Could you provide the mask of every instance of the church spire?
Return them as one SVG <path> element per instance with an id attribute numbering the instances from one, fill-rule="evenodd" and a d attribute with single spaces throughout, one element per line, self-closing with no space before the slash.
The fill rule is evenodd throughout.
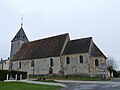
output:
<path id="1" fill-rule="evenodd" d="M 23 15 L 21 15 L 21 27 L 18 32 L 12 40 L 11 42 L 17 41 L 21 40 L 25 42 L 29 42 L 29 41 L 23 29 Z"/>
<path id="2" fill-rule="evenodd" d="M 29 41 L 23 29 L 23 16 L 22 14 L 21 21 L 21 27 L 17 33 L 14 37 L 11 42 L 11 49 L 10 58 L 14 58 L 12 57 L 19 51 L 23 44 L 29 42 Z"/>
<path id="3" fill-rule="evenodd" d="M 21 28 L 23 28 L 23 15 L 22 13 L 21 20 Z"/>

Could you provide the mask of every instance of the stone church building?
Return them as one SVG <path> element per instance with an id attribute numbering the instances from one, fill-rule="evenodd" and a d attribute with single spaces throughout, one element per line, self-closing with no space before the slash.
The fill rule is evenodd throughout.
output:
<path id="1" fill-rule="evenodd" d="M 12 65 L 12 70 L 25 71 L 26 71 L 31 75 L 38 75 L 55 74 L 74 75 L 88 75 L 92 77 L 97 76 L 101 76 L 103 75 L 107 77 L 107 67 L 106 60 L 107 58 L 102 52 L 96 45 L 93 40 L 92 37 L 82 38 L 80 39 L 70 40 L 69 34 L 67 33 L 59 35 L 41 39 L 33 41 L 29 41 L 24 31 L 22 25 L 20 29 L 11 42 L 11 49 L 10 58 Z"/>

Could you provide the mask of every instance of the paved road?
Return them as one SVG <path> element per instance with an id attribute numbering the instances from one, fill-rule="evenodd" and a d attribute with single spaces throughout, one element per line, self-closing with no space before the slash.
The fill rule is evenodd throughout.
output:
<path id="1" fill-rule="evenodd" d="M 63 83 L 69 86 L 66 88 L 60 89 L 63 90 L 120 90 L 120 84 L 97 84 L 93 83 L 95 84 L 91 83 L 93 84 L 89 83 L 91 84 L 87 83 Z"/>
<path id="2" fill-rule="evenodd" d="M 32 83 L 37 84 L 41 84 L 52 85 L 66 87 L 59 90 L 120 90 L 120 79 L 114 79 L 110 81 L 77 81 L 63 80 L 56 80 L 57 82 L 61 82 L 59 83 L 54 83 L 40 82 L 32 81 L 24 80 L 18 81 L 21 82 Z M 67 88 L 66 86 L 67 84 Z"/>
<path id="3" fill-rule="evenodd" d="M 108 82 L 102 82 L 92 81 L 88 82 L 80 81 L 77 82 L 73 81 L 59 81 L 66 85 L 68 86 L 68 87 L 60 89 L 61 90 L 120 90 L 120 79 L 116 79 Z"/>

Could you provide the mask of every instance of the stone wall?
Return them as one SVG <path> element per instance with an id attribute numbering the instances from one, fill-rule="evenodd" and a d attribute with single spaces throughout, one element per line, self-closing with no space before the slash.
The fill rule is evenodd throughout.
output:
<path id="1" fill-rule="evenodd" d="M 0 63 L 0 70 L 3 70 L 1 69 L 5 70 L 9 70 L 9 60 L 6 60 L 2 63 Z"/>
<path id="2" fill-rule="evenodd" d="M 62 61 L 61 59 L 62 63 L 62 69 L 63 69 L 65 73 L 64 72 L 65 75 L 74 74 L 86 74 L 84 73 L 88 74 L 89 72 L 88 67 L 88 63 L 89 57 L 87 53 L 83 53 L 83 54 L 75 54 L 69 55 L 65 55 L 61 57 Z M 79 60 L 80 55 L 84 56 L 83 57 L 83 63 L 80 63 L 80 58 Z M 66 58 L 69 57 L 70 59 L 70 64 L 67 64 L 66 62 Z"/>
<path id="3" fill-rule="evenodd" d="M 49 74 L 49 68 L 51 67 L 50 64 L 50 58 L 52 58 L 53 60 L 53 68 L 52 66 L 53 72 L 54 74 L 58 74 L 60 70 L 60 58 L 58 57 L 52 57 L 48 58 L 38 59 L 27 60 L 23 60 L 15 61 L 13 63 L 12 69 L 15 70 L 24 71 L 28 72 L 28 74 L 42 75 L 43 74 Z M 34 61 L 34 67 L 31 67 L 31 62 Z M 19 68 L 19 65 L 21 61 L 21 68 Z"/>
<path id="4" fill-rule="evenodd" d="M 99 57 L 92 57 L 91 55 L 90 60 L 90 73 L 96 75 L 97 74 L 101 75 L 99 74 L 103 75 L 104 74 L 107 78 L 108 76 L 107 66 L 106 59 L 105 58 Z M 98 59 L 99 63 L 99 65 L 97 66 L 95 66 L 95 59 Z"/>
<path id="5" fill-rule="evenodd" d="M 25 42 L 21 40 L 16 40 L 18 41 L 14 41 L 11 43 L 11 47 L 10 58 L 11 58 L 16 54 Z"/>
<path id="6" fill-rule="evenodd" d="M 106 59 L 101 57 L 93 57 L 88 55 L 90 54 L 86 53 L 83 53 L 83 54 L 79 54 L 65 55 L 61 57 L 62 61 L 61 59 L 62 63 L 62 70 L 63 70 L 65 75 L 71 75 L 69 74 L 76 75 L 89 75 L 94 77 L 95 76 L 100 76 L 108 78 L 108 74 L 107 67 Z M 66 64 L 66 58 L 69 57 L 70 59 L 70 64 Z M 80 63 L 80 58 L 79 60 L 80 55 L 84 56 L 83 57 L 83 63 Z M 97 66 L 95 66 L 95 59 L 98 59 L 99 63 L 99 65 Z"/>

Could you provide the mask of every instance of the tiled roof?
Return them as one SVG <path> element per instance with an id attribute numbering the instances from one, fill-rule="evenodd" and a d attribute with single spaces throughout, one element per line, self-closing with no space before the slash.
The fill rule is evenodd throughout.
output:
<path id="1" fill-rule="evenodd" d="M 93 41 L 91 49 L 91 54 L 90 52 L 91 56 L 98 57 L 103 57 L 107 59 L 107 58 L 102 52 L 95 44 Z"/>
<path id="2" fill-rule="evenodd" d="M 88 38 L 79 39 L 77 40 L 73 40 L 69 42 L 68 43 L 65 49 L 64 54 L 64 55 L 71 54 L 76 54 L 89 52 L 89 48 L 91 43 L 92 37 L 88 37 Z"/>
<path id="3" fill-rule="evenodd" d="M 48 38 L 34 41 L 26 43 L 22 46 L 20 50 L 13 58 L 13 60 L 19 60 L 34 59 L 42 58 L 53 57 L 60 56 L 65 40 L 68 35 L 68 33 L 66 34 L 64 34 Z"/>

